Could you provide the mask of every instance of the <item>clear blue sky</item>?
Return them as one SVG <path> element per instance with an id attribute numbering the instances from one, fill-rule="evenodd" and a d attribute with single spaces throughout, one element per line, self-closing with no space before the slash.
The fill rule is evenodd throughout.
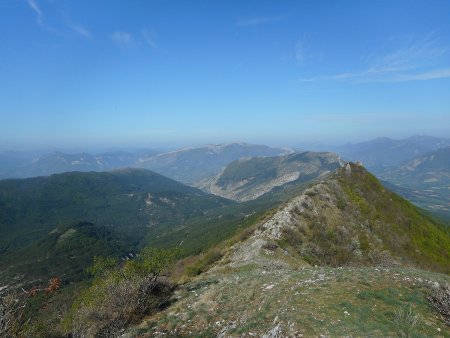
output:
<path id="1" fill-rule="evenodd" d="M 291 144 L 309 140 L 327 142 L 360 140 L 378 136 L 401 137 L 419 133 L 450 137 L 450 0 L 326 1 L 256 1 L 84 0 L 0 0 L 0 142 L 3 149 L 12 148 L 108 146 L 151 146 L 211 143 L 237 140 L 273 144 Z"/>

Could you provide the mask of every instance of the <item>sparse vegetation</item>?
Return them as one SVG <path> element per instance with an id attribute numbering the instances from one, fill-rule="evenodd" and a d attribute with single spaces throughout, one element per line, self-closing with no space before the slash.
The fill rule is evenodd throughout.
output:
<path id="1" fill-rule="evenodd" d="M 406 331 L 411 336 L 434 336 L 441 331 L 445 337 L 449 332 L 426 301 L 427 280 L 444 279 L 448 280 L 448 276 L 423 272 L 418 270 L 398 269 L 381 270 L 373 268 L 316 268 L 269 270 L 262 269 L 255 266 L 243 266 L 235 269 L 223 268 L 199 277 L 179 288 L 176 296 L 181 299 L 165 311 L 148 318 L 139 326 L 139 335 L 145 337 L 161 337 L 167 335 L 192 336 L 215 336 L 220 332 L 225 332 L 225 336 L 262 336 L 279 324 L 285 336 L 303 335 L 308 337 L 313 336 L 397 336 Z M 128 331 L 131 336 L 137 336 L 138 328 L 133 328 Z M 411 319 L 417 318 L 416 325 Z M 396 312 L 400 320 L 396 322 Z"/>

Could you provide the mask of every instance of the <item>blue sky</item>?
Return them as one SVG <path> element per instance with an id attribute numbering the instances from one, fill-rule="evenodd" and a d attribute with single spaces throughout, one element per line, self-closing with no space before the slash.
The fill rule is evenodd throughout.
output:
<path id="1" fill-rule="evenodd" d="M 0 0 L 0 149 L 51 147 L 156 146 L 186 145 L 232 141 L 291 145 L 307 141 L 338 142 L 355 141 L 380 136 L 403 137 L 418 133 L 450 137 L 450 1 L 392 1 L 259 1 L 81 0 Z"/>

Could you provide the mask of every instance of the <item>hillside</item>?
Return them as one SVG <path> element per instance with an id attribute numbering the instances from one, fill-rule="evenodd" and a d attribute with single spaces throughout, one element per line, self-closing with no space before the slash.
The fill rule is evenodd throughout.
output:
<path id="1" fill-rule="evenodd" d="M 4 255 L 7 251 L 23 247 L 35 241 L 43 238 L 56 227 L 70 224 L 80 221 L 87 221 L 99 226 L 106 226 L 119 233 L 125 234 L 128 239 L 136 244 L 140 242 L 150 230 L 156 228 L 167 231 L 182 224 L 188 220 L 206 214 L 211 210 L 230 205 L 231 201 L 207 194 L 197 189 L 189 187 L 153 172 L 141 169 L 124 169 L 111 172 L 96 173 L 92 172 L 85 173 L 74 172 L 27 179 L 12 179 L 0 181 L 0 230 L 2 234 L 0 241 L 0 253 Z"/>
<path id="2" fill-rule="evenodd" d="M 436 150 L 416 157 L 397 166 L 389 167 L 378 174 L 379 177 L 400 187 L 399 192 L 401 194 L 401 188 L 407 189 L 411 192 L 403 195 L 418 205 L 431 211 L 450 216 L 450 147 Z"/>
<path id="3" fill-rule="evenodd" d="M 278 156 L 293 152 L 291 149 L 283 148 L 274 148 L 262 145 L 255 145 L 243 143 L 226 143 L 228 144 L 211 145 L 195 148 L 184 149 L 166 153 L 159 154 L 145 158 L 140 159 L 139 167 L 151 169 L 175 180 L 190 184 L 196 182 L 209 178 L 218 174 L 220 170 L 231 162 L 246 157 Z"/>
<path id="4" fill-rule="evenodd" d="M 94 256 L 107 256 L 118 257 L 127 255 L 135 249 L 132 244 L 126 238 L 103 226 L 96 226 L 91 223 L 81 222 L 66 226 L 61 226 L 53 230 L 45 237 L 21 249 L 0 256 L 0 264 L 2 271 L 0 279 L 1 283 L 19 283 L 23 287 L 28 288 L 37 283 L 45 282 L 50 278 L 56 276 L 62 280 L 63 285 L 84 280 L 87 276 L 86 270 L 91 264 Z"/>
<path id="5" fill-rule="evenodd" d="M 194 337 L 202 336 L 233 337 L 249 336 L 270 337 L 332 336 L 419 336 L 450 335 L 450 329 L 427 298 L 430 293 L 449 283 L 450 251 L 450 231 L 424 216 L 419 209 L 385 188 L 360 165 L 348 164 L 321 182 L 314 184 L 303 193 L 282 206 L 274 214 L 268 214 L 238 237 L 223 243 L 204 255 L 203 261 L 214 256 L 216 262 L 199 271 L 205 271 L 179 288 L 172 299 L 173 304 L 163 311 L 128 329 L 126 337 L 162 337 L 168 335 Z"/>
<path id="6" fill-rule="evenodd" d="M 246 201 L 255 199 L 271 191 L 275 188 L 290 184 L 299 184 L 309 182 L 335 170 L 342 164 L 340 159 L 336 154 L 328 153 L 302 152 L 283 156 L 262 158 L 258 157 L 237 160 L 228 165 L 222 172 L 211 180 L 208 180 L 199 186 L 205 191 L 220 196 L 238 201 Z"/>

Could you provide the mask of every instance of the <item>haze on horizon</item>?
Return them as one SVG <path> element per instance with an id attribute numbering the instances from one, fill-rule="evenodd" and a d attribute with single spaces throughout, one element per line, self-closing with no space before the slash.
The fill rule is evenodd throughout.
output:
<path id="1" fill-rule="evenodd" d="M 450 136 L 450 2 L 444 0 L 420 1 L 279 1 L 192 1 L 85 1 L 17 0 L 0 2 L 0 77 L 0 150 L 51 148 L 174 147 L 235 141 L 291 146 L 309 142 L 340 143 L 360 141 L 382 136 L 401 138 L 417 134 L 445 137 Z"/>

